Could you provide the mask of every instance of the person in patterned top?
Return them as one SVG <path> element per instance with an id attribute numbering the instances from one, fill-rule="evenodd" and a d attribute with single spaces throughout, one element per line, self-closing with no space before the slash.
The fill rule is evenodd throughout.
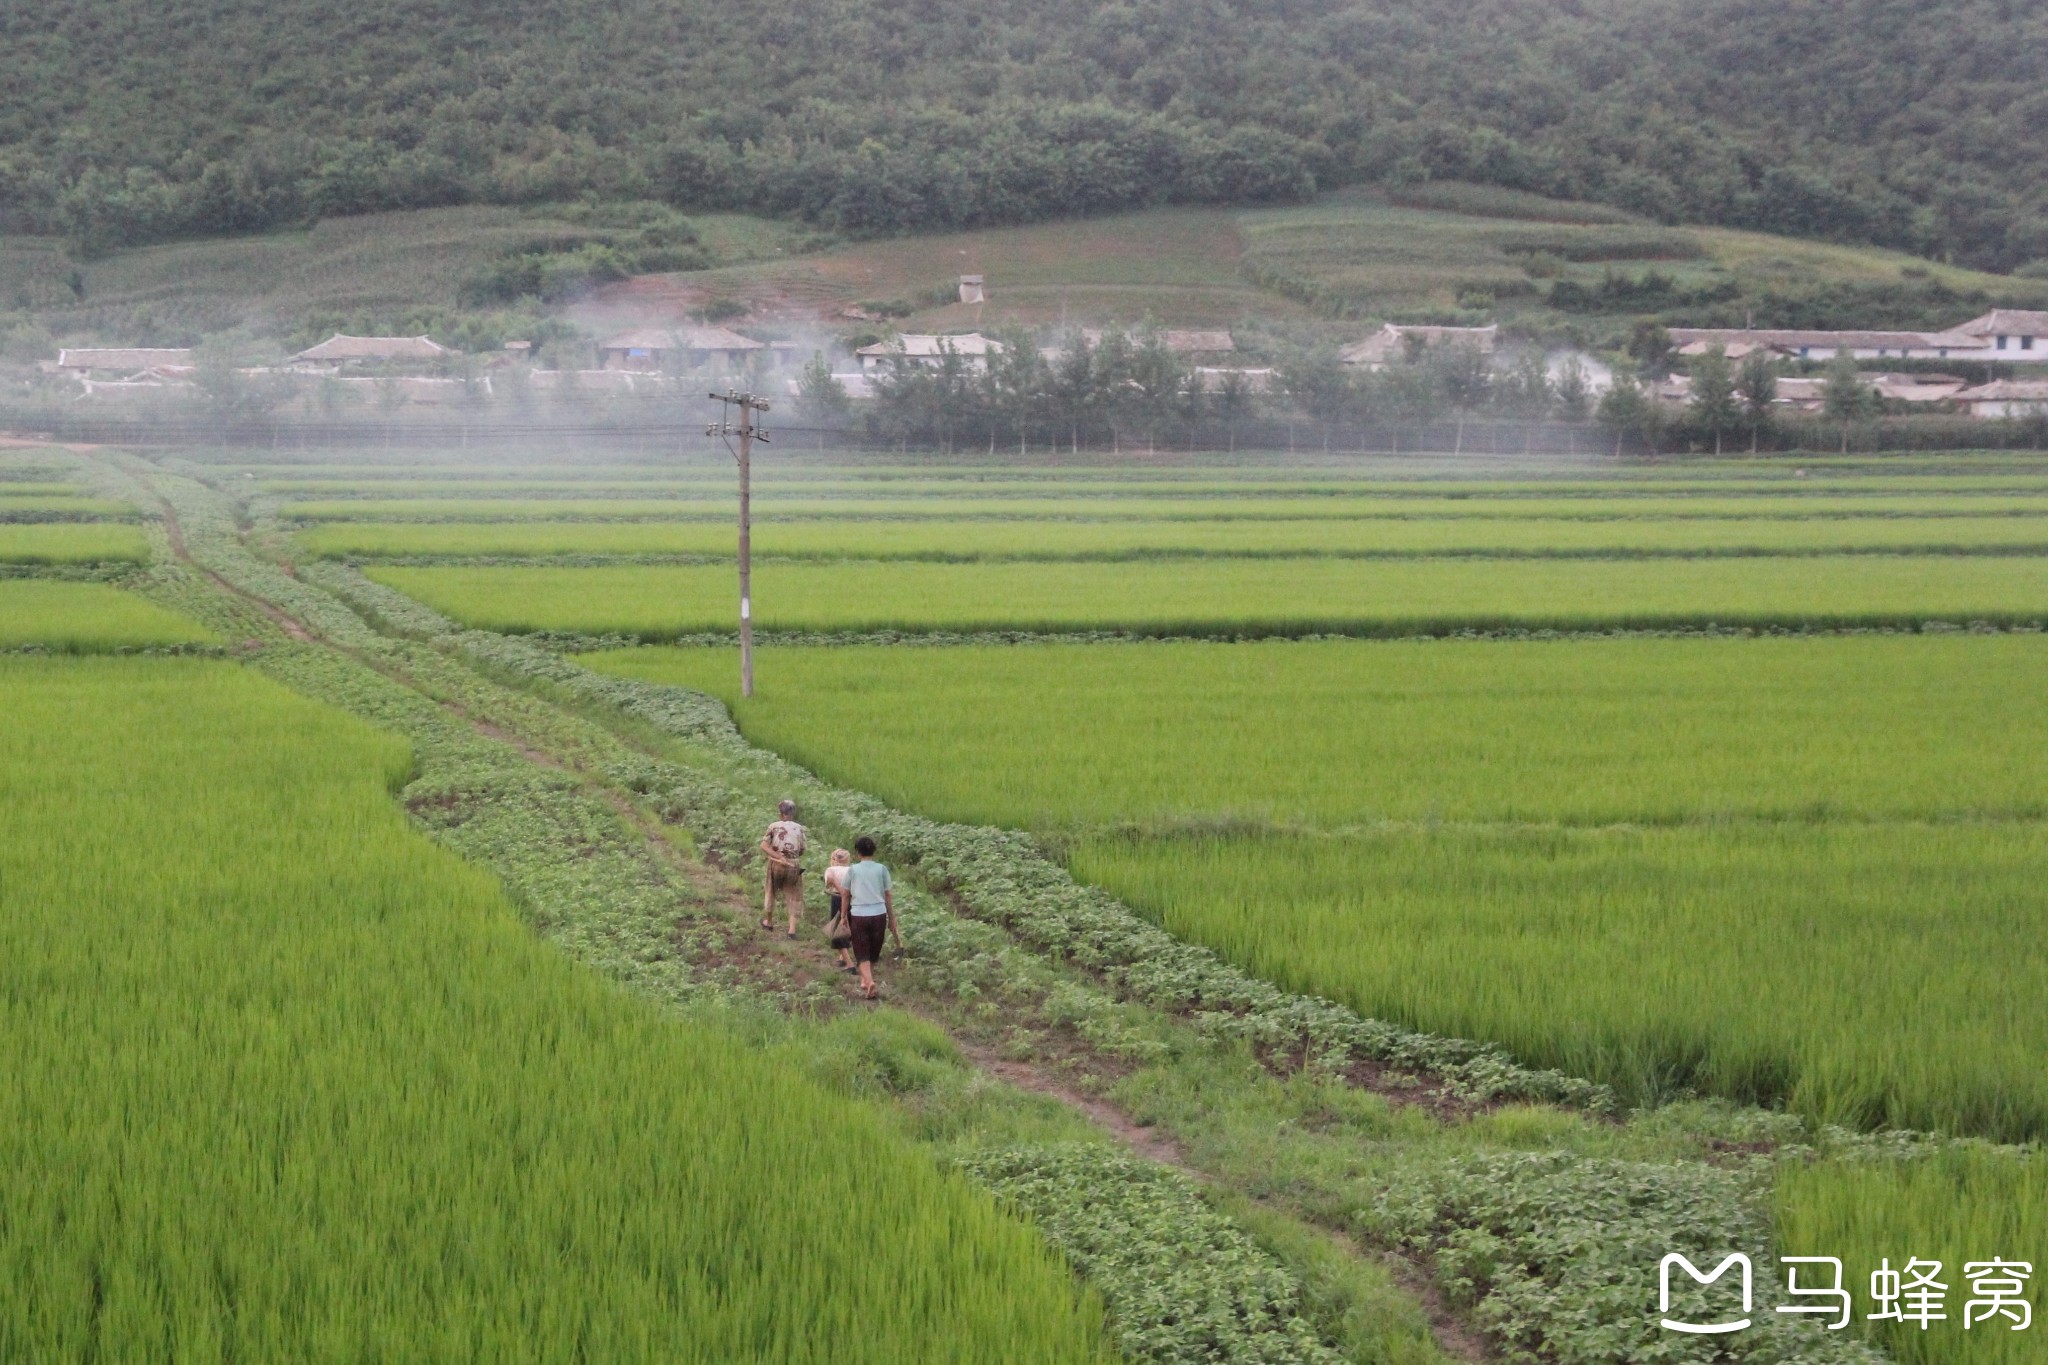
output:
<path id="1" fill-rule="evenodd" d="M 802 903 L 802 857 L 806 848 L 807 832 L 796 820 L 797 809 L 793 801 L 784 799 L 778 805 L 779 818 L 768 826 L 759 846 L 767 859 L 762 926 L 772 930 L 774 903 L 778 893 L 783 898 L 787 913 L 787 937 L 797 939 Z"/>

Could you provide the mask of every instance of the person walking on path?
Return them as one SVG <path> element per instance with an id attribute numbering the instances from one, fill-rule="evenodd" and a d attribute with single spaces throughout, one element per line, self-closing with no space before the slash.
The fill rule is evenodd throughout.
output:
<path id="1" fill-rule="evenodd" d="M 846 849 L 835 849 L 830 856 L 830 862 L 823 875 L 829 901 L 828 934 L 830 945 L 838 951 L 840 970 L 853 973 L 856 969 L 851 953 L 852 938 L 847 917 L 846 875 L 850 868 L 851 855 Z"/>
<path id="2" fill-rule="evenodd" d="M 759 846 L 767 859 L 763 909 L 762 928 L 773 929 L 774 901 L 779 893 L 784 901 L 787 913 L 787 937 L 797 939 L 802 903 L 802 859 L 806 846 L 806 831 L 796 820 L 796 807 L 793 801 L 784 799 L 778 805 L 779 818 L 768 826 Z"/>
<path id="3" fill-rule="evenodd" d="M 847 870 L 846 881 L 853 952 L 859 970 L 862 998 L 871 1000 L 879 998 L 873 971 L 884 944 L 884 928 L 901 952 L 902 944 L 894 908 L 889 868 L 873 859 L 878 847 L 873 837 L 863 836 L 854 843 L 857 860 Z"/>

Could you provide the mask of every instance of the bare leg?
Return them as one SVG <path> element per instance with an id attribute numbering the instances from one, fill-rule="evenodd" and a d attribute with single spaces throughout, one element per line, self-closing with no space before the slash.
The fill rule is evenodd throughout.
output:
<path id="1" fill-rule="evenodd" d="M 802 907 L 800 883 L 797 888 L 786 888 L 785 896 L 788 919 L 788 933 L 791 938 L 797 938 Z"/>
<path id="2" fill-rule="evenodd" d="M 774 879 L 773 864 L 770 864 L 764 874 L 764 894 L 761 927 L 772 928 L 774 892 Z"/>
<path id="3" fill-rule="evenodd" d="M 873 963 L 863 960 L 858 963 L 859 974 L 862 985 L 863 995 L 871 998 L 877 993 L 873 973 Z"/>

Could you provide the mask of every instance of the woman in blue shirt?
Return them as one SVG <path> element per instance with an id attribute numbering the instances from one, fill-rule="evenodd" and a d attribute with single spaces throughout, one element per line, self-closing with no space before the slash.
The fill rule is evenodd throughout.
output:
<path id="1" fill-rule="evenodd" d="M 893 907 L 892 883 L 888 867 L 873 859 L 878 847 L 873 837 L 861 836 L 855 843 L 856 862 L 846 871 L 845 882 L 849 926 L 864 999 L 873 1000 L 879 997 L 873 973 L 884 944 L 884 928 L 901 952 L 901 937 Z"/>

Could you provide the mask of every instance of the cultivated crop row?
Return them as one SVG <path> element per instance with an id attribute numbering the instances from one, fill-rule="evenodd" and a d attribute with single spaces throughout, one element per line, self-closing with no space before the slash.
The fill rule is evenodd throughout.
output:
<path id="1" fill-rule="evenodd" d="M 1812 628 L 1915 625 L 1927 621 L 2027 624 L 2048 620 L 2048 558 L 1861 555 L 1659 560 L 1458 560 L 1228 559 L 1146 560 L 1109 565 L 1073 562 L 940 564 L 867 561 L 839 564 L 763 563 L 755 574 L 755 621 L 758 628 L 819 631 L 1132 630 L 1161 635 L 1424 635 L 1495 629 L 1646 629 L 1721 626 Z M 575 631 L 658 639 L 733 628 L 735 590 L 730 565 L 604 567 L 382 567 L 371 575 L 473 626 L 502 631 Z"/>
<path id="2" fill-rule="evenodd" d="M 753 529 L 753 552 L 766 557 L 872 560 L 1129 559 L 1166 556 L 1463 555 L 1647 556 L 1812 554 L 1849 550 L 1927 553 L 2048 553 L 2048 517 L 2003 515 L 1990 517 L 1636 520 L 1461 519 L 1133 521 L 994 520 L 981 522 L 836 518 L 763 522 Z M 298 534 L 295 540 L 305 554 L 332 557 L 731 556 L 736 532 L 723 521 L 662 522 L 325 523 Z"/>

